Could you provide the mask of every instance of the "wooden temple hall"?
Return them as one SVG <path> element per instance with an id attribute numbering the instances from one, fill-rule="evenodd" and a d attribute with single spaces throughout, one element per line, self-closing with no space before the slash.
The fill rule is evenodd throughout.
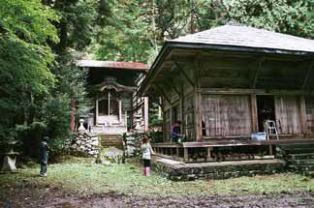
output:
<path id="1" fill-rule="evenodd" d="M 147 131 L 148 127 L 148 102 L 147 98 L 137 96 L 138 84 L 142 82 L 147 72 L 148 68 L 146 64 L 134 62 L 97 61 L 95 60 L 81 60 L 76 63 L 80 67 L 88 71 L 87 81 L 88 95 L 91 101 L 90 110 L 89 114 L 85 116 L 85 123 L 89 130 L 99 135 L 105 135 L 104 139 L 110 140 L 110 136 L 117 136 L 116 141 L 124 133 L 131 129 L 134 129 L 138 131 Z"/>
<path id="2" fill-rule="evenodd" d="M 309 143 L 314 142 L 314 67 L 314 40 L 306 39 L 245 26 L 239 26 L 225 25 L 201 32 L 166 41 L 141 86 L 140 92 L 146 96 L 152 97 L 161 96 L 164 123 L 163 127 L 164 131 L 163 142 L 153 144 L 154 149 L 161 155 L 167 155 L 177 159 L 186 161 L 201 160 L 222 160 L 244 159 L 261 156 L 276 154 L 276 145 L 290 143 Z M 180 121 L 180 128 L 183 139 L 183 143 L 174 143 L 171 139 L 170 132 L 175 121 Z"/>

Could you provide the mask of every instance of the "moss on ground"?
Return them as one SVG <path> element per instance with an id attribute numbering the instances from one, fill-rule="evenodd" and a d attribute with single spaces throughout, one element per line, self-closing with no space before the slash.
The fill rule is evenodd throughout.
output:
<path id="1" fill-rule="evenodd" d="M 95 164 L 86 160 L 72 159 L 71 163 L 67 162 L 50 165 L 48 171 L 48 177 L 44 178 L 38 177 L 39 168 L 27 168 L 19 169 L 19 172 L 14 174 L 0 174 L 0 188 L 5 187 L 47 187 L 60 189 L 66 191 L 64 192 L 79 194 L 83 196 L 87 196 L 95 194 L 116 193 L 134 196 L 141 196 L 160 197 L 175 196 L 182 197 L 186 196 L 225 195 L 256 194 L 266 194 L 288 192 L 310 191 L 314 190 L 314 179 L 291 173 L 262 176 L 248 177 L 244 177 L 222 180 L 201 180 L 185 182 L 174 182 L 155 174 L 150 177 L 146 177 L 142 176 L 142 170 L 137 164 L 114 164 L 107 166 Z"/>

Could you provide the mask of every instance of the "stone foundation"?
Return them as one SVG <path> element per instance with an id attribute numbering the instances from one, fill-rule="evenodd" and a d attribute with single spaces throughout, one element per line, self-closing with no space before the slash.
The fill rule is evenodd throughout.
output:
<path id="1" fill-rule="evenodd" d="M 218 162 L 196 163 L 186 163 L 158 157 L 153 160 L 153 169 L 169 178 L 169 179 L 177 181 L 184 180 L 207 179 L 223 179 L 235 177 L 246 176 L 253 176 L 259 174 L 271 174 L 284 171 L 285 165 L 285 161 L 276 159 L 262 160 L 233 161 L 223 162 Z"/>

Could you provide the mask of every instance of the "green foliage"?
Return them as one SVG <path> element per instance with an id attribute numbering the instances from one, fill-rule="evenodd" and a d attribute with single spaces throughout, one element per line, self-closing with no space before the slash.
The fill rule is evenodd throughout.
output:
<path id="1" fill-rule="evenodd" d="M 50 89 L 54 85 L 55 79 L 54 75 L 50 72 L 49 67 L 53 60 L 53 55 L 50 49 L 46 44 L 47 40 L 54 42 L 58 40 L 54 26 L 49 21 L 58 21 L 56 14 L 51 10 L 43 6 L 39 0 L 18 0 L 14 1 L 4 0 L 0 2 L 0 112 L 3 118 L 0 122 L 0 138 L 5 138 L 10 134 L 14 134 L 14 129 L 16 124 L 22 124 L 27 125 L 33 122 L 36 112 L 37 107 L 42 104 L 42 98 L 48 94 Z"/>
<path id="2" fill-rule="evenodd" d="M 104 18 L 109 12 L 107 5 L 107 1 L 103 0 L 43 0 L 44 3 L 52 9 L 60 16 L 60 20 L 58 22 L 54 22 L 54 24 L 58 30 L 60 42 L 56 45 L 52 45 L 52 46 L 59 56 L 63 54 L 63 53 L 67 52 L 69 48 L 80 50 L 83 50 L 91 41 L 97 34 L 99 30 L 99 27 L 105 24 Z"/>
<path id="3" fill-rule="evenodd" d="M 255 27 L 262 28 L 274 31 L 279 32 L 310 38 L 314 37 L 314 0 L 298 0 L 294 1 L 288 0 L 278 0 L 274 1 L 264 0 L 257 1 L 253 0 L 224 0 L 224 2 L 228 15 L 227 15 L 230 20 L 235 20 L 241 23 Z"/>
<path id="4" fill-rule="evenodd" d="M 109 60 L 146 61 L 152 50 L 152 46 L 151 39 L 152 35 L 149 24 L 149 20 L 145 8 L 145 1 L 132 0 L 128 1 L 122 0 L 117 0 L 110 4 L 112 16 L 107 18 L 107 24 L 100 32 L 97 43 L 89 50 L 97 50 L 96 55 L 97 58 Z"/>
<path id="5" fill-rule="evenodd" d="M 123 0 L 116 0 L 109 4 L 112 16 L 107 17 L 107 24 L 102 30 L 98 38 L 90 49 L 91 52 L 97 51 L 95 54 L 98 59 L 131 61 L 152 62 L 162 44 L 165 39 L 171 39 L 189 33 L 193 33 L 200 30 L 207 29 L 215 25 L 221 24 L 224 20 L 223 15 L 219 13 L 223 8 L 217 6 L 214 0 L 201 0 L 197 1 L 187 0 L 140 0 L 131 0 L 127 1 Z"/>
<path id="6" fill-rule="evenodd" d="M 150 115 L 149 119 L 149 123 L 151 127 L 158 126 L 160 126 L 162 124 L 162 120 L 159 115 L 159 104 L 155 103 L 157 102 L 152 102 L 151 104 L 150 102 L 149 111 L 149 115 Z"/>

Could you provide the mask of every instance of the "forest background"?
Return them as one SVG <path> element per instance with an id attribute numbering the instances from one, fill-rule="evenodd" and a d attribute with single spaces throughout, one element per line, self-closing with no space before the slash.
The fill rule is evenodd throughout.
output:
<path id="1" fill-rule="evenodd" d="M 65 140 L 71 138 L 71 129 L 73 129 L 79 115 L 88 111 L 88 100 L 86 96 L 85 81 L 86 73 L 75 66 L 75 61 L 79 59 L 91 59 L 121 61 L 137 61 L 151 64 L 165 40 L 227 24 L 241 24 L 312 39 L 314 38 L 314 0 L 0 0 L 0 143 L 14 138 L 23 142 L 22 148 L 25 155 L 32 155 L 33 146 L 43 134 L 49 134 L 52 139 L 52 145 L 56 154 L 64 150 L 63 145 Z M 152 107 L 151 122 L 155 119 Z"/>

